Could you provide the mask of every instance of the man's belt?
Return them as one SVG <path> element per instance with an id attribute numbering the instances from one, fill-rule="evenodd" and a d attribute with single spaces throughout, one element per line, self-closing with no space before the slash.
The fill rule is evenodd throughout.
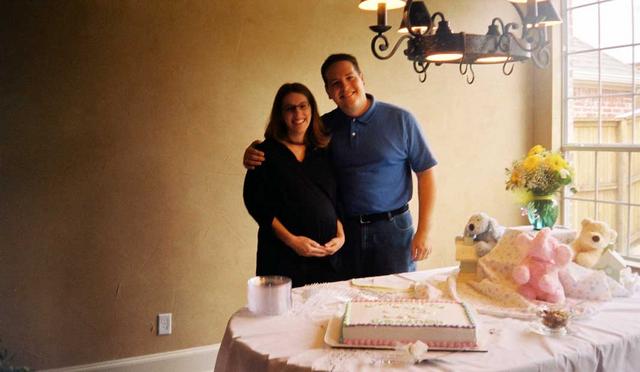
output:
<path id="1" fill-rule="evenodd" d="M 383 220 L 391 220 L 395 216 L 406 212 L 409 208 L 407 204 L 397 209 L 391 211 L 371 214 L 365 215 L 355 216 L 355 220 L 356 218 L 362 224 L 367 224 Z"/>

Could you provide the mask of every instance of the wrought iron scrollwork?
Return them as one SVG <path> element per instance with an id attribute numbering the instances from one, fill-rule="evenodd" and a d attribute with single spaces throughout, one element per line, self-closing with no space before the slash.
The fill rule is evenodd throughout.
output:
<path id="1" fill-rule="evenodd" d="M 413 63 L 413 67 L 415 72 L 418 73 L 419 80 L 422 84 L 426 81 L 427 75 L 427 70 L 431 63 L 427 62 L 414 60 Z"/>
<path id="2" fill-rule="evenodd" d="M 388 54 L 384 55 L 379 53 L 378 51 L 383 52 L 387 51 L 389 47 L 389 42 L 386 36 L 382 33 L 378 33 L 371 41 L 371 48 L 372 52 L 376 58 L 383 60 L 388 59 L 394 55 L 396 51 L 404 40 L 410 38 L 407 34 L 398 39 L 396 43 Z M 382 43 L 378 43 L 379 40 Z"/>
<path id="3" fill-rule="evenodd" d="M 468 84 L 472 84 L 475 80 L 474 64 L 502 64 L 502 73 L 507 76 L 513 74 L 515 62 L 529 60 L 540 68 L 547 67 L 551 61 L 550 41 L 546 29 L 542 24 L 548 21 L 549 16 L 538 14 L 538 10 L 531 7 L 537 6 L 534 1 L 528 0 L 526 8 L 522 4 L 512 3 L 521 21 L 505 23 L 499 16 L 493 19 L 486 34 L 480 35 L 465 33 L 452 33 L 443 13 L 435 12 L 430 16 L 425 4 L 416 4 L 414 0 L 406 0 L 402 16 L 402 25 L 407 28 L 407 34 L 401 36 L 393 45 L 384 34 L 392 28 L 386 22 L 386 5 L 380 1 L 378 5 L 378 24 L 369 27 L 375 34 L 371 41 L 371 52 L 377 59 L 386 60 L 393 57 L 404 41 L 408 40 L 404 54 L 413 64 L 414 71 L 418 74 L 420 82 L 426 82 L 427 70 L 432 62 L 437 66 L 446 63 L 459 63 L 459 71 L 465 77 Z M 462 58 L 449 60 L 435 58 L 437 54 L 455 54 L 462 53 Z M 443 27 L 435 32 L 436 25 Z M 416 5 L 413 11 L 411 5 Z M 434 59 L 429 63 L 427 59 Z"/>
<path id="4" fill-rule="evenodd" d="M 473 69 L 473 65 L 468 63 L 460 62 L 459 66 L 459 70 L 460 74 L 466 77 L 466 81 L 470 86 L 475 80 L 475 74 Z"/>
<path id="5" fill-rule="evenodd" d="M 514 70 L 514 63 L 509 63 L 511 62 L 508 60 L 506 60 L 503 65 L 502 67 L 502 71 L 504 75 L 508 76 L 511 75 Z M 507 70 L 507 66 L 510 64 L 510 69 Z"/>
<path id="6" fill-rule="evenodd" d="M 550 43 L 547 43 L 534 53 L 532 53 L 532 59 L 535 65 L 539 68 L 543 68 L 549 66 L 551 59 L 550 47 Z"/>

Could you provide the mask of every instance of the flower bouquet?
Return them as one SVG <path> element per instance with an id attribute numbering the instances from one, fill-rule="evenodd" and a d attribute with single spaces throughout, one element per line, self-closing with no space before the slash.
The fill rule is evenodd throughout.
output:
<path id="1" fill-rule="evenodd" d="M 506 189 L 517 193 L 521 203 L 525 205 L 528 218 L 535 230 L 539 230 L 545 227 L 553 227 L 557 219 L 558 213 L 558 204 L 554 197 L 563 187 L 571 184 L 574 177 L 574 172 L 572 168 L 559 152 L 551 152 L 539 144 L 530 149 L 527 155 L 522 159 L 514 161 L 511 168 L 506 169 L 507 178 L 506 183 Z"/>

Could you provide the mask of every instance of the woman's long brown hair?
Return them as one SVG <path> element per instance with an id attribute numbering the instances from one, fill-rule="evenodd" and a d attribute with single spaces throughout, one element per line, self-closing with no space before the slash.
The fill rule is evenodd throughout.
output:
<path id="1" fill-rule="evenodd" d="M 271 138 L 280 141 L 285 141 L 287 138 L 287 133 L 288 129 L 284 120 L 283 112 L 284 112 L 283 102 L 285 97 L 291 93 L 298 93 L 304 95 L 307 99 L 311 108 L 311 122 L 305 134 L 304 139 L 305 145 L 315 148 L 323 148 L 327 146 L 330 140 L 330 136 L 319 115 L 316 101 L 310 90 L 304 85 L 300 83 L 285 83 L 277 91 L 272 107 L 269 121 L 265 130 L 264 138 Z"/>

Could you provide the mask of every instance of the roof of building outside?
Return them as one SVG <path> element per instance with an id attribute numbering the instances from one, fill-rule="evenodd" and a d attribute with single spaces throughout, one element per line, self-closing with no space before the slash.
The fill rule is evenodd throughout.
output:
<path id="1" fill-rule="evenodd" d="M 598 68 L 597 51 L 594 52 L 590 52 L 570 54 L 570 68 L 569 73 L 572 74 L 573 81 L 598 82 Z M 609 83 L 627 85 L 631 85 L 633 77 L 633 65 L 625 63 L 613 57 L 606 53 L 602 53 L 602 82 Z M 596 48 L 574 37 L 570 39 L 570 52 L 596 49 Z M 638 84 L 640 87 L 640 79 L 638 79 Z"/>

